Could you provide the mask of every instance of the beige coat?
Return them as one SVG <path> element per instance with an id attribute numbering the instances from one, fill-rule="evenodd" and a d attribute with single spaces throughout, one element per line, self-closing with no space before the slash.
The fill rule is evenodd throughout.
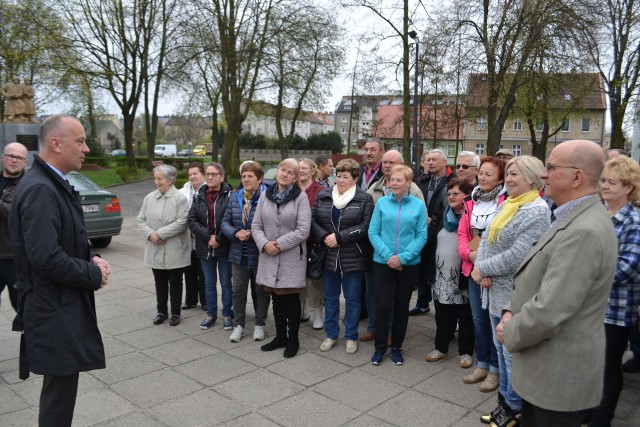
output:
<path id="1" fill-rule="evenodd" d="M 146 240 L 145 245 L 144 264 L 152 268 L 166 270 L 187 267 L 190 263 L 191 248 L 189 231 L 187 227 L 188 199 L 172 185 L 164 195 L 157 190 L 150 193 L 145 197 L 139 214 L 137 218 L 138 225 L 144 234 Z M 153 231 L 157 231 L 160 236 L 166 243 L 158 245 L 151 242 L 148 237 Z"/>
<path id="2" fill-rule="evenodd" d="M 599 404 L 602 396 L 605 352 L 604 315 L 616 267 L 618 242 L 609 216 L 596 195 L 581 202 L 546 232 L 529 252 L 514 277 L 514 287 L 510 304 L 505 309 L 513 312 L 513 318 L 505 323 L 504 334 L 506 348 L 513 353 L 513 389 L 524 399 L 534 405 L 548 410 L 570 412 L 591 408 Z"/>

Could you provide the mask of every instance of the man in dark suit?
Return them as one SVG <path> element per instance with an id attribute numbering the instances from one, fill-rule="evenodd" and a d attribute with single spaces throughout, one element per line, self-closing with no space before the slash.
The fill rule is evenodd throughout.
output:
<path id="1" fill-rule="evenodd" d="M 604 154 L 600 147 L 591 141 L 574 140 L 561 143 L 550 154 L 542 177 L 545 182 L 545 194 L 557 204 L 551 227 L 530 251 L 514 276 L 514 288 L 509 305 L 504 309 L 502 319 L 496 329 L 497 337 L 513 355 L 513 388 L 522 398 L 521 426 L 581 426 L 586 410 L 598 405 L 602 397 L 605 349 L 604 315 L 616 266 L 618 242 L 609 216 L 596 193 L 598 182 L 604 166 Z"/>
<path id="2" fill-rule="evenodd" d="M 20 296 L 19 310 L 13 328 L 22 332 L 20 355 L 20 379 L 27 379 L 30 371 L 44 376 L 40 399 L 39 426 L 71 426 L 78 385 L 79 372 L 105 368 L 105 354 L 96 318 L 94 292 L 107 285 L 110 272 L 110 265 L 98 256 L 90 252 L 79 195 L 63 176 L 70 171 L 80 169 L 89 150 L 83 125 L 71 116 L 53 115 L 43 122 L 39 137 L 39 156 L 34 156 L 33 166 L 18 185 L 10 214 L 10 236 L 17 269 L 17 286 Z"/>

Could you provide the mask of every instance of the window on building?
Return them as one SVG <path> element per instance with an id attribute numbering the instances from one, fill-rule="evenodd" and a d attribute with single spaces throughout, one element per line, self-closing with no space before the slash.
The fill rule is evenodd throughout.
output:
<path id="1" fill-rule="evenodd" d="M 521 156 L 521 145 L 515 144 L 511 146 L 513 147 L 512 148 L 513 154 L 515 157 L 520 156 Z"/>
<path id="2" fill-rule="evenodd" d="M 561 132 L 569 132 L 570 127 L 569 129 L 570 120 L 567 118 L 566 117 L 563 121 L 561 129 Z"/>
<path id="3" fill-rule="evenodd" d="M 477 120 L 477 129 L 478 131 L 482 131 L 486 130 L 486 119 L 483 117 L 479 117 Z"/>
<path id="4" fill-rule="evenodd" d="M 571 101 L 572 97 L 571 94 L 564 94 L 564 101 Z"/>
<path id="5" fill-rule="evenodd" d="M 520 118 L 516 118 L 515 120 L 514 118 L 513 129 L 515 131 L 522 131 L 522 121 Z"/>
<path id="6" fill-rule="evenodd" d="M 504 149 L 504 145 L 500 144 L 499 146 L 499 150 L 500 150 Z"/>
<path id="7" fill-rule="evenodd" d="M 589 132 L 590 130 L 590 119 L 586 118 L 583 118 L 582 121 L 582 132 Z"/>
<path id="8" fill-rule="evenodd" d="M 476 148 L 475 153 L 480 156 L 485 154 L 485 144 L 476 144 Z"/>
<path id="9" fill-rule="evenodd" d="M 344 127 L 341 128 L 341 133 L 344 133 L 342 134 L 346 133 L 346 128 Z"/>
<path id="10" fill-rule="evenodd" d="M 347 116 L 342 116 L 341 121 L 344 123 L 348 122 L 347 121 Z"/>
<path id="11" fill-rule="evenodd" d="M 537 123 L 534 128 L 536 132 L 542 132 L 544 128 L 544 124 L 542 123 Z"/>
<path id="12" fill-rule="evenodd" d="M 455 157 L 456 155 L 456 146 L 455 142 L 451 142 L 447 143 L 447 156 L 450 157 Z"/>

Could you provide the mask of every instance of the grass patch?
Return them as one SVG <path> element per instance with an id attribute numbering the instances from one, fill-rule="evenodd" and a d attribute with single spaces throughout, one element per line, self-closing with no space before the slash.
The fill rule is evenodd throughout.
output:
<path id="1" fill-rule="evenodd" d="M 113 168 L 105 168 L 96 171 L 92 170 L 86 170 L 80 171 L 85 175 L 101 187 L 107 187 L 125 182 L 133 181 L 141 178 L 145 176 L 150 176 L 152 173 L 138 169 L 135 172 L 128 168 L 125 167 Z"/>

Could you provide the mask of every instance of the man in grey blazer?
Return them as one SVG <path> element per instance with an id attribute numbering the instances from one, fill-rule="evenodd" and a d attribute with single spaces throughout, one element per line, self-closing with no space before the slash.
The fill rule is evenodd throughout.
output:
<path id="1" fill-rule="evenodd" d="M 600 147 L 591 141 L 573 140 L 564 142 L 554 148 L 549 157 L 542 177 L 545 182 L 545 192 L 558 206 L 554 211 L 555 219 L 550 228 L 530 251 L 515 275 L 514 288 L 510 303 L 504 310 L 502 319 L 496 330 L 498 337 L 513 354 L 513 387 L 523 399 L 521 426 L 580 426 L 587 409 L 598 406 L 602 394 L 605 350 L 604 314 L 615 270 L 617 257 L 617 240 L 610 218 L 596 194 L 599 178 L 604 166 L 604 154 Z"/>

